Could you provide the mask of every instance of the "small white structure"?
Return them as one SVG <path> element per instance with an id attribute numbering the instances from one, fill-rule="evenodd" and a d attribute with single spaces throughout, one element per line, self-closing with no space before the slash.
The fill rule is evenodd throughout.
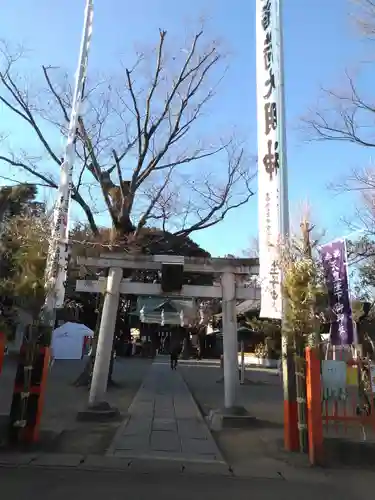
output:
<path id="1" fill-rule="evenodd" d="M 81 359 L 84 353 L 85 344 L 88 338 L 92 338 L 94 332 L 84 324 L 75 323 L 71 322 L 67 322 L 54 330 L 52 336 L 51 347 L 52 345 L 54 359 L 59 360 L 76 360 Z"/>
<path id="2" fill-rule="evenodd" d="M 244 353 L 244 362 L 245 366 L 258 366 L 266 368 L 275 368 L 280 369 L 279 364 L 280 366 L 280 360 L 271 359 L 267 358 L 261 358 L 251 353 Z M 239 352 L 238 359 L 239 365 L 241 362 L 241 355 Z"/>

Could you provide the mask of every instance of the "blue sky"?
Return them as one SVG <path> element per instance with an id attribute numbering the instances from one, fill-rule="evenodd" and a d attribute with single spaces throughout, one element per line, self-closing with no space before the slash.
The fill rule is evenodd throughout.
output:
<path id="1" fill-rule="evenodd" d="M 332 239 L 349 231 L 339 218 L 354 213 L 354 200 L 352 195 L 334 196 L 327 188 L 327 184 L 342 176 L 352 168 L 369 165 L 370 153 L 366 150 L 334 142 L 308 143 L 300 129 L 300 117 L 317 103 L 320 86 L 340 85 L 345 67 L 353 67 L 364 57 L 365 49 L 349 20 L 351 3 L 344 0 L 284 0 L 285 77 L 290 200 L 291 218 L 296 220 L 301 202 L 308 200 L 317 226 L 327 231 L 327 238 Z M 130 58 L 136 46 L 152 44 L 157 38 L 159 28 L 166 29 L 176 37 L 203 16 L 207 20 L 210 35 L 221 39 L 230 55 L 230 68 L 221 86 L 216 110 L 231 127 L 236 127 L 247 140 L 250 152 L 256 154 L 255 26 L 255 1 L 235 0 L 194 0 L 190 2 L 178 2 L 170 0 L 143 0 L 137 3 L 124 0 L 95 0 L 95 12 L 93 41 L 89 64 L 89 73 L 98 71 L 109 74 L 118 70 L 118 58 Z M 0 20 L 0 37 L 12 43 L 22 42 L 30 49 L 29 58 L 24 65 L 25 71 L 33 71 L 42 64 L 60 66 L 74 74 L 82 26 L 84 0 L 40 0 L 36 1 L 14 0 L 2 4 Z M 257 201 L 255 196 L 247 206 L 241 208 L 216 227 L 195 235 L 194 239 L 214 255 L 239 254 L 247 248 L 257 232 Z M 26 149 L 31 146 L 32 137 L 17 125 L 10 116 L 6 115 L 6 129 L 11 132 L 14 143 L 21 144 Z M 208 126 L 215 127 L 214 121 L 210 120 Z"/>

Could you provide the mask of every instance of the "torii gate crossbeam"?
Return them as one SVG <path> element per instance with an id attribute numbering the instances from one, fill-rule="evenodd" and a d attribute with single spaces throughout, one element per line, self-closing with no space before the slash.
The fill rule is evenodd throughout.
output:
<path id="1" fill-rule="evenodd" d="M 247 286 L 242 285 L 244 278 L 257 276 L 259 268 L 257 259 L 227 259 L 217 258 L 213 259 L 191 258 L 165 255 L 149 256 L 134 256 L 123 254 L 105 254 L 98 258 L 77 258 L 77 265 L 100 268 L 109 268 L 108 278 L 104 278 L 97 280 L 77 280 L 76 290 L 82 292 L 99 293 L 105 288 L 106 293 L 100 327 L 98 343 L 89 400 L 89 406 L 94 407 L 104 402 L 107 388 L 107 381 L 117 313 L 121 293 L 125 294 L 157 296 L 208 298 L 222 298 L 223 325 L 224 375 L 224 402 L 226 410 L 236 407 L 236 394 L 239 383 L 238 374 L 238 354 L 236 304 L 236 300 L 260 300 L 260 288 L 254 284 Z M 159 270 L 163 264 L 174 264 L 183 264 L 185 272 L 220 274 L 220 281 L 217 285 L 209 286 L 184 285 L 179 293 L 163 294 L 160 284 L 132 282 L 127 279 L 123 279 L 123 268 Z"/>

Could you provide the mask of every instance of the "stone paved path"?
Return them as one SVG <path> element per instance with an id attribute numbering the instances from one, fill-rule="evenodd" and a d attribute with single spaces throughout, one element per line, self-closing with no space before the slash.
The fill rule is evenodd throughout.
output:
<path id="1" fill-rule="evenodd" d="M 128 417 L 121 427 L 108 451 L 108 455 L 124 458 L 135 458 L 176 460 L 180 462 L 195 462 L 225 464 L 221 454 L 187 386 L 178 370 L 171 371 L 168 357 L 159 356 L 155 359 L 129 409 Z"/>

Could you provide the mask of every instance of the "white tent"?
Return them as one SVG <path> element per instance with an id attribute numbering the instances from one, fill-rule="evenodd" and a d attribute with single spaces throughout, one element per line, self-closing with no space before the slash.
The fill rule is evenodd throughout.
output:
<path id="1" fill-rule="evenodd" d="M 93 331 L 85 325 L 71 322 L 67 322 L 54 330 L 52 334 L 52 343 L 53 355 L 56 360 L 65 360 L 82 359 L 85 337 L 93 338 Z"/>

